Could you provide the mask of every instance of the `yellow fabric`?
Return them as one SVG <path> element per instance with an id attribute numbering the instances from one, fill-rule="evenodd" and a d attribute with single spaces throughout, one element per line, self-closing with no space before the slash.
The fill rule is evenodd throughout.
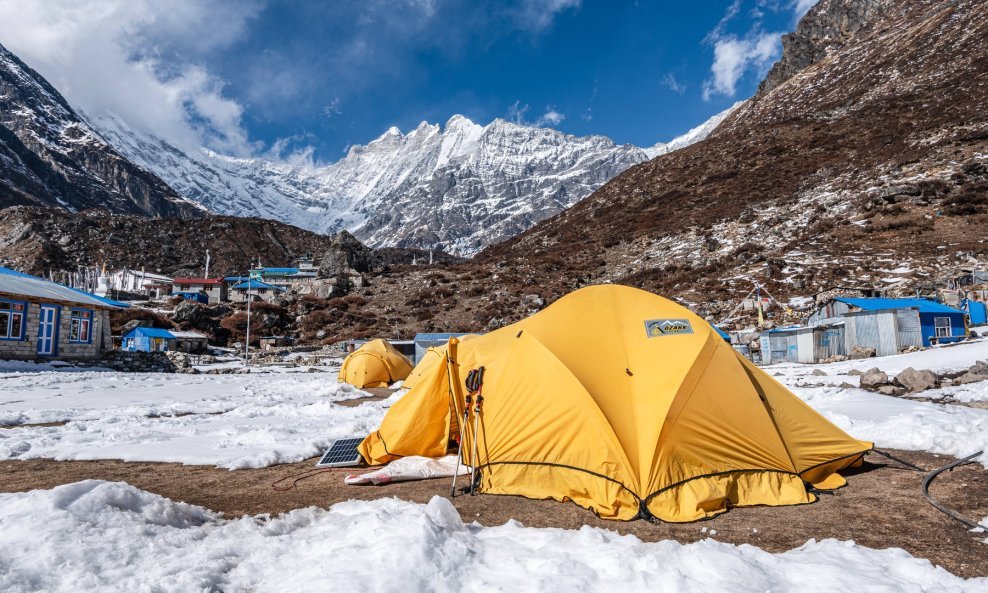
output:
<path id="1" fill-rule="evenodd" d="M 384 339 L 375 339 L 365 344 L 346 357 L 337 379 L 359 388 L 372 387 L 384 387 L 396 381 L 404 379 L 408 376 L 412 369 L 411 361 Z"/>
<path id="2" fill-rule="evenodd" d="M 661 520 L 677 522 L 707 518 L 734 506 L 803 504 L 815 501 L 804 481 L 828 490 L 844 482 L 835 472 L 859 461 L 872 444 L 853 439 L 819 415 L 788 390 L 734 351 L 705 321 L 675 303 L 644 291 L 615 285 L 582 288 L 522 322 L 434 351 L 411 374 L 419 378 L 386 416 L 379 431 L 365 439 L 360 452 L 370 464 L 384 463 L 402 455 L 440 455 L 458 432 L 465 396 L 461 381 L 472 368 L 486 367 L 481 419 L 471 412 L 464 427 L 462 447 L 467 464 L 481 467 L 481 492 L 574 501 L 606 518 L 633 519 L 643 506 Z M 471 436 L 478 425 L 477 460 Z"/>

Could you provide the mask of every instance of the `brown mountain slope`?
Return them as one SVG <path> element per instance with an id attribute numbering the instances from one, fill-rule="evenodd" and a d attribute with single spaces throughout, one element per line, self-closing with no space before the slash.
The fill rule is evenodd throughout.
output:
<path id="1" fill-rule="evenodd" d="M 944 269 L 971 256 L 985 258 L 988 227 L 988 26 L 983 1 L 904 0 L 878 12 L 839 48 L 742 107 L 703 142 L 632 168 L 568 211 L 481 255 L 482 262 L 559 261 L 565 269 L 590 273 L 590 281 L 623 281 L 699 303 L 721 295 L 741 296 L 723 289 L 725 283 L 747 291 L 743 277 L 756 277 L 784 293 L 812 293 L 840 282 L 873 283 L 880 279 L 853 269 L 911 266 Z M 803 19 L 826 18 L 851 0 L 824 0 Z M 565 286 L 565 274 L 546 277 Z"/>
<path id="2" fill-rule="evenodd" d="M 205 251 L 209 248 L 211 257 L 211 275 L 237 275 L 245 273 L 249 266 L 259 258 L 265 266 L 288 266 L 296 258 L 308 253 L 320 260 L 334 240 L 334 236 L 322 235 L 266 219 L 213 216 L 188 220 L 174 219 L 151 219 L 134 215 L 111 215 L 100 209 L 71 214 L 59 209 L 31 207 L 11 207 L 0 211 L 0 263 L 31 273 L 75 271 L 81 268 L 105 265 L 112 270 L 124 267 L 172 275 L 198 275 L 204 273 Z M 427 260 L 428 252 L 406 249 L 374 249 L 373 268 L 388 269 L 417 259 Z M 445 254 L 436 254 L 437 264 L 459 259 Z"/>

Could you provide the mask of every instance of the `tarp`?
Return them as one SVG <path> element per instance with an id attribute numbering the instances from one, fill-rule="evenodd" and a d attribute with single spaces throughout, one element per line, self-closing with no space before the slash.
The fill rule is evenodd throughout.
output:
<path id="1" fill-rule="evenodd" d="M 451 478 L 454 474 L 461 476 L 469 473 L 469 468 L 458 463 L 457 455 L 449 455 L 437 459 L 417 456 L 404 457 L 396 460 L 384 467 L 362 474 L 350 474 L 345 477 L 344 483 L 348 485 L 381 485 L 395 482 L 412 481 L 445 477 Z"/>
<path id="2" fill-rule="evenodd" d="M 379 465 L 404 456 L 445 456 L 450 440 L 458 440 L 465 399 L 463 380 L 471 368 L 486 367 L 480 422 L 470 413 L 462 444 L 466 464 L 480 468 L 480 492 L 573 501 L 606 518 L 629 520 L 644 515 L 678 523 L 717 515 L 733 506 L 808 504 L 817 499 L 805 483 L 828 490 L 845 484 L 837 470 L 859 463 L 871 444 L 850 437 L 729 346 L 705 321 L 676 303 L 637 289 L 614 285 L 588 287 L 567 295 L 546 309 L 516 324 L 461 342 L 451 340 L 445 356 L 431 356 L 422 362 L 429 365 L 405 396 L 392 406 L 379 429 L 364 440 L 359 449 L 366 462 Z M 472 427 L 477 425 L 475 460 Z"/>
<path id="3" fill-rule="evenodd" d="M 372 387 L 384 387 L 396 381 L 405 379 L 412 369 L 412 364 L 405 356 L 384 339 L 377 339 L 366 343 L 345 358 L 338 379 L 359 388 Z"/>

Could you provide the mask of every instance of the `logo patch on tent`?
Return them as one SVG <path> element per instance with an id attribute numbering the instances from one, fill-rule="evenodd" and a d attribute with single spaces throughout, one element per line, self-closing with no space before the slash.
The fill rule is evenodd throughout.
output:
<path id="1" fill-rule="evenodd" d="M 659 336 L 676 335 L 693 334 L 693 329 L 688 319 L 657 319 L 653 320 L 645 320 L 646 336 L 650 338 Z"/>

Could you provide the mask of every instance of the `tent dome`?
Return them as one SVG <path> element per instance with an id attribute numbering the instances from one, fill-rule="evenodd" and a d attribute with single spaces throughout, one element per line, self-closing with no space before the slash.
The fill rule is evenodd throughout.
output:
<path id="1" fill-rule="evenodd" d="M 464 461 L 480 468 L 480 492 L 573 501 L 606 518 L 629 519 L 645 515 L 676 523 L 710 517 L 735 506 L 804 504 L 817 500 L 806 484 L 828 490 L 845 484 L 836 471 L 859 462 L 872 445 L 852 438 L 803 403 L 800 399 L 730 347 L 707 322 L 676 303 L 636 288 L 601 284 L 573 292 L 537 314 L 505 328 L 461 342 L 450 340 L 443 365 L 430 360 L 431 369 L 389 410 L 379 430 L 366 438 L 359 451 L 373 465 L 407 455 L 441 456 L 450 440 L 458 438 L 465 397 L 463 381 L 469 370 L 484 366 L 483 406 L 476 440 L 479 453 L 473 460 L 472 417 L 463 432 Z"/>
<path id="2" fill-rule="evenodd" d="M 339 381 L 348 383 L 358 388 L 371 387 L 384 387 L 396 381 L 401 380 L 408 376 L 412 369 L 411 361 L 384 339 L 375 339 L 365 344 L 347 356 L 343 363 L 338 377 Z"/>

